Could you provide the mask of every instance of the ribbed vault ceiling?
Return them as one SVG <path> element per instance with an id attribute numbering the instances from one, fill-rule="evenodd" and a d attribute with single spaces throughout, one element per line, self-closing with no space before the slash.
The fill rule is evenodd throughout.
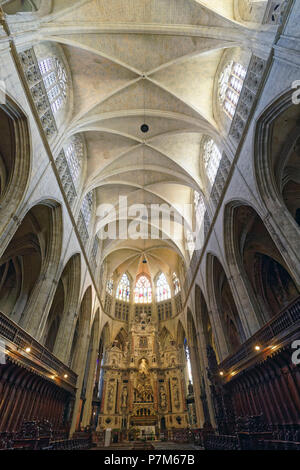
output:
<path id="1" fill-rule="evenodd" d="M 120 196 L 128 196 L 128 204 L 135 203 L 167 203 L 173 206 L 177 203 L 191 203 L 193 190 L 202 191 L 204 187 L 200 172 L 200 143 L 203 135 L 209 134 L 220 142 L 224 137 L 222 129 L 218 128 L 213 111 L 214 84 L 217 70 L 225 49 L 237 47 L 254 47 L 260 35 L 265 34 L 261 25 L 242 24 L 234 19 L 234 0 L 94 0 L 63 2 L 56 0 L 52 14 L 41 20 L 41 39 L 56 42 L 62 45 L 72 74 L 74 107 L 68 134 L 84 133 L 87 146 L 87 172 L 86 189 L 96 189 L 97 204 L 108 203 L 117 204 Z M 105 240 L 102 256 L 113 270 L 134 264 L 143 251 L 163 265 L 170 259 L 170 250 L 188 260 L 183 240 L 138 240 Z M 144 121 L 149 125 L 150 131 L 145 135 L 139 128 Z M 97 231 L 104 225 L 98 216 Z M 186 218 L 191 224 L 191 214 L 187 214 Z M 177 227 L 178 231 L 182 233 L 182 227 Z M 123 218 L 117 213 L 117 219 Z"/>

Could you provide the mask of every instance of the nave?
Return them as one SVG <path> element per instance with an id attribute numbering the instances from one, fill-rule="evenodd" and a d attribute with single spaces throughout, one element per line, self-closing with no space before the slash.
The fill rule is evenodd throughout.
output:
<path id="1" fill-rule="evenodd" d="M 0 0 L 0 450 L 72 450 L 134 448 L 224 450 L 300 450 L 300 86 L 299 0 Z"/>

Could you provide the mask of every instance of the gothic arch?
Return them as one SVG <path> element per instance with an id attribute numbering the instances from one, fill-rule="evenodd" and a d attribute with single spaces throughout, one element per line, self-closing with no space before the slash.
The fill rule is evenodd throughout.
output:
<path id="1" fill-rule="evenodd" d="M 62 215 L 60 206 L 53 201 L 42 201 L 31 207 L 23 216 L 22 220 L 1 257 L 0 262 L 1 281 L 0 286 L 1 310 L 34 335 L 38 335 L 38 329 L 43 321 L 49 298 L 43 298 L 44 289 L 49 289 L 49 283 L 53 287 L 52 279 L 54 279 L 58 268 L 61 251 Z"/>
<path id="2" fill-rule="evenodd" d="M 92 308 L 92 288 L 90 285 L 86 290 L 81 302 L 80 306 L 79 313 L 76 324 L 72 341 L 72 345 L 70 355 L 70 363 L 72 366 L 73 370 L 78 371 L 82 370 L 82 363 L 85 359 L 87 351 L 89 334 L 90 334 L 90 328 Z"/>
<path id="3" fill-rule="evenodd" d="M 292 100 L 293 90 L 289 90 L 275 99 L 264 111 L 261 115 L 257 123 L 255 135 L 254 150 L 254 162 L 257 178 L 257 182 L 262 198 L 266 202 L 273 197 L 281 198 L 281 183 L 283 170 L 290 156 L 290 152 L 297 141 L 300 133 L 299 124 L 297 124 L 299 117 L 299 109 L 294 105 Z M 272 139 L 274 133 L 284 122 L 286 122 L 276 139 Z"/>
<path id="4" fill-rule="evenodd" d="M 236 209 L 241 206 L 250 207 L 256 210 L 254 207 L 249 205 L 248 201 L 238 200 L 240 201 L 232 201 L 226 205 L 224 212 L 224 244 L 226 260 L 230 274 L 234 278 L 238 292 L 243 299 L 248 299 L 243 302 L 247 305 L 244 306 L 247 316 L 247 322 L 253 324 L 253 329 L 251 333 L 253 333 L 263 325 L 264 321 L 264 315 L 258 302 L 257 301 L 250 283 L 246 275 L 240 250 L 240 244 L 242 240 L 235 236 L 234 229 L 236 221 Z"/>
<path id="5" fill-rule="evenodd" d="M 300 292 L 295 283 L 291 272 L 274 242 L 261 218 L 258 214 L 251 206 L 237 203 L 227 206 L 228 214 L 225 210 L 225 237 L 228 236 L 227 254 L 229 259 L 229 263 L 237 263 L 244 279 L 251 298 L 256 299 L 261 315 L 261 321 L 265 322 L 269 320 L 298 297 Z"/>
<path id="6" fill-rule="evenodd" d="M 122 326 L 115 337 L 114 342 L 123 352 L 125 348 L 126 347 L 126 343 L 128 340 L 128 333 Z"/>
<path id="7" fill-rule="evenodd" d="M 205 342 L 205 350 L 207 346 L 212 347 L 217 355 L 217 349 L 216 344 L 215 333 L 212 326 L 206 301 L 203 293 L 200 287 L 196 283 L 195 288 L 195 313 L 196 323 L 199 329 L 203 331 Z"/>
<path id="8" fill-rule="evenodd" d="M 45 346 L 49 348 L 58 357 L 63 361 L 67 359 L 70 345 L 67 339 L 73 327 L 74 319 L 74 315 L 78 306 L 81 272 L 81 260 L 79 254 L 75 254 L 67 262 L 60 277 L 54 297 L 49 312 L 45 329 L 44 336 Z"/>
<path id="9" fill-rule="evenodd" d="M 293 88 L 278 97 L 264 110 L 257 123 L 254 144 L 254 164 L 257 184 L 260 195 L 269 213 L 270 222 L 275 228 L 277 238 L 285 245 L 284 256 L 298 282 L 300 282 L 299 256 L 300 250 L 300 235 L 299 222 L 300 206 L 299 202 L 300 194 L 300 165 L 299 160 L 300 146 L 299 106 L 293 105 Z"/>
<path id="10" fill-rule="evenodd" d="M 166 342 L 169 337 L 171 341 L 174 341 L 173 337 L 169 329 L 165 326 L 164 326 L 160 332 L 159 335 L 160 340 L 162 347 L 165 347 Z"/>
<path id="11" fill-rule="evenodd" d="M 187 310 L 187 335 L 188 341 L 190 346 L 196 346 L 197 344 L 197 332 L 193 315 L 189 307 Z"/>
<path id="12" fill-rule="evenodd" d="M 245 339 L 244 333 L 238 310 L 236 306 L 228 279 L 224 269 L 217 257 L 211 254 L 208 254 L 207 261 L 207 283 L 209 295 L 211 295 L 212 301 L 212 308 L 216 310 L 220 322 L 218 330 L 218 335 L 220 340 L 220 334 L 222 329 L 227 346 L 229 352 L 232 352 L 238 348 Z"/>
<path id="13" fill-rule="evenodd" d="M 0 125 L 1 129 L 0 152 L 0 235 L 4 231 L 19 207 L 24 197 L 28 183 L 31 170 L 31 148 L 27 118 L 18 106 L 6 95 L 6 103 L 0 105 Z"/>
<path id="14" fill-rule="evenodd" d="M 111 339 L 110 326 L 108 321 L 107 321 L 102 328 L 100 336 L 100 341 L 102 341 L 103 346 L 107 347 L 111 343 Z"/>

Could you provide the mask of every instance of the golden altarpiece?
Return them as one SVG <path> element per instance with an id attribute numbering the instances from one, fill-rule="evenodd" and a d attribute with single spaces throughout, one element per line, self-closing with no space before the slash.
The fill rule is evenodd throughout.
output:
<path id="1" fill-rule="evenodd" d="M 188 418 L 186 400 L 186 386 L 184 376 L 184 355 L 181 350 L 170 337 L 163 346 L 159 340 L 158 329 L 158 322 L 153 319 L 150 305 L 135 305 L 135 317 L 129 326 L 129 333 L 128 340 L 122 350 L 116 342 L 106 350 L 102 366 L 103 381 L 100 416 L 98 422 L 98 430 L 110 429 L 118 429 L 129 430 L 133 428 L 138 429 L 143 434 L 153 434 L 166 429 L 179 428 L 186 428 L 188 424 Z"/>

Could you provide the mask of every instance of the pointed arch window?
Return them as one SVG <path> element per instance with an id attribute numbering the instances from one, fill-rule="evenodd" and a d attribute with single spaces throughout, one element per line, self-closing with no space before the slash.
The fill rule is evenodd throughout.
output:
<path id="1" fill-rule="evenodd" d="M 136 283 L 136 285 L 134 291 L 134 302 L 137 303 L 144 303 L 142 304 L 152 303 L 152 289 L 151 284 L 148 278 L 144 275 L 140 276 Z"/>
<path id="2" fill-rule="evenodd" d="M 114 281 L 111 279 L 107 281 L 106 286 L 106 292 L 110 295 L 112 296 L 113 292 L 113 289 Z"/>
<path id="3" fill-rule="evenodd" d="M 64 67 L 59 59 L 54 57 L 49 57 L 40 61 L 39 62 L 39 67 L 43 80 L 51 107 L 53 114 L 57 113 L 61 109 L 64 104 L 66 100 L 67 94 L 67 75 Z"/>
<path id="4" fill-rule="evenodd" d="M 219 167 L 222 156 L 218 148 L 213 139 L 207 139 L 203 147 L 204 153 L 203 158 L 206 171 L 211 186 L 213 186 Z"/>
<path id="5" fill-rule="evenodd" d="M 174 272 L 172 276 L 172 278 L 174 289 L 174 294 L 176 295 L 181 291 L 180 282 L 178 277 L 176 273 Z"/>
<path id="6" fill-rule="evenodd" d="M 116 299 L 119 300 L 126 302 L 129 302 L 130 298 L 130 281 L 126 273 L 124 273 L 119 283 L 116 292 Z"/>
<path id="7" fill-rule="evenodd" d="M 166 277 L 164 273 L 161 273 L 158 278 L 156 284 L 156 298 L 157 302 L 159 302 L 170 299 L 171 297 L 171 292 L 170 287 L 167 281 Z"/>
<path id="8" fill-rule="evenodd" d="M 247 71 L 241 64 L 232 61 L 225 67 L 220 77 L 219 84 L 219 98 L 225 112 L 231 120 L 233 119 L 241 92 L 246 75 Z"/>

